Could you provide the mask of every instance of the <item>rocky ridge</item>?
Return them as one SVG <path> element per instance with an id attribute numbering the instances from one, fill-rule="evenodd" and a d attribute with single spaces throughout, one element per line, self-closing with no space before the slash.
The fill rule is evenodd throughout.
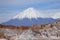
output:
<path id="1" fill-rule="evenodd" d="M 52 40 L 55 39 L 59 40 L 60 38 L 60 20 L 58 20 L 58 21 L 52 24 L 48 23 L 50 24 L 37 24 L 30 26 L 16 26 L 8 25 L 4 25 L 0 24 L 0 39 L 3 40 L 1 39 L 6 40 L 50 40 L 48 39 Z"/>

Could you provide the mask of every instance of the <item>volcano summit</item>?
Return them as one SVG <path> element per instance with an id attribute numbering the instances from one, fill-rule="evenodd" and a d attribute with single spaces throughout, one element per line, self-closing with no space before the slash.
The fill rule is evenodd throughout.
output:
<path id="1" fill-rule="evenodd" d="M 44 13 L 43 15 L 43 13 L 39 11 L 34 8 L 29 8 L 25 10 L 21 12 L 20 12 L 10 20 L 6 22 L 5 22 L 1 24 L 10 25 L 23 26 L 30 26 L 36 24 L 42 24 L 53 23 L 57 20 L 59 19 L 55 19 L 52 17 L 46 17 Z M 47 16 L 48 16 L 48 15 L 47 14 Z"/>

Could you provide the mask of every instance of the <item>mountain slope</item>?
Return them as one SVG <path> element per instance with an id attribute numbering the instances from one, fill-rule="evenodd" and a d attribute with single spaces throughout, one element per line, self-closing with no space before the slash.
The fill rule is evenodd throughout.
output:
<path id="1" fill-rule="evenodd" d="M 37 20 L 35 19 L 31 19 L 31 20 L 26 18 L 24 19 L 20 19 L 22 20 L 17 19 L 13 19 L 7 22 L 3 23 L 3 24 L 7 25 L 11 25 L 20 26 L 30 26 L 36 24 L 42 24 L 53 23 L 57 21 L 57 19 L 47 18 L 38 18 Z"/>

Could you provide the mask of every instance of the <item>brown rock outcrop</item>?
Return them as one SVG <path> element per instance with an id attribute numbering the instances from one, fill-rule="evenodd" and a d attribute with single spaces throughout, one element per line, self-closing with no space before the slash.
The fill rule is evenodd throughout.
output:
<path id="1" fill-rule="evenodd" d="M 8 35 L 10 35 L 13 34 L 13 36 L 12 37 L 16 36 L 16 35 L 21 35 L 23 33 L 24 34 L 25 30 L 29 36 L 28 32 L 26 30 L 30 30 L 32 32 L 31 34 L 33 34 L 35 37 L 37 34 L 39 35 L 42 36 L 42 37 L 45 36 L 45 37 L 51 37 L 51 36 L 54 36 L 54 37 L 60 37 L 60 20 L 58 20 L 57 22 L 54 23 L 54 24 L 51 24 L 49 23 L 49 24 L 36 24 L 36 25 L 32 25 L 32 26 L 12 26 L 12 25 L 2 25 L 2 24 L 0 24 L 0 38 L 7 38 L 7 39 L 11 38 L 11 36 Z M 32 31 L 31 30 L 32 30 Z M 30 32 L 29 33 L 30 33 Z"/>

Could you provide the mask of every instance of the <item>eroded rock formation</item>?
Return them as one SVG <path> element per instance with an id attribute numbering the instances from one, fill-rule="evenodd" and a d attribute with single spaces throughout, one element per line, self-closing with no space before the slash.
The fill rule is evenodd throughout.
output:
<path id="1" fill-rule="evenodd" d="M 50 24 L 37 24 L 30 26 L 18 26 L 6 25 L 1 25 L 0 23 L 0 39 L 3 38 L 6 40 L 35 40 L 33 39 L 37 40 L 40 40 L 47 39 L 45 40 L 52 39 L 50 40 L 55 39 L 60 39 L 60 20 L 59 20 L 53 24 L 48 23 Z"/>

